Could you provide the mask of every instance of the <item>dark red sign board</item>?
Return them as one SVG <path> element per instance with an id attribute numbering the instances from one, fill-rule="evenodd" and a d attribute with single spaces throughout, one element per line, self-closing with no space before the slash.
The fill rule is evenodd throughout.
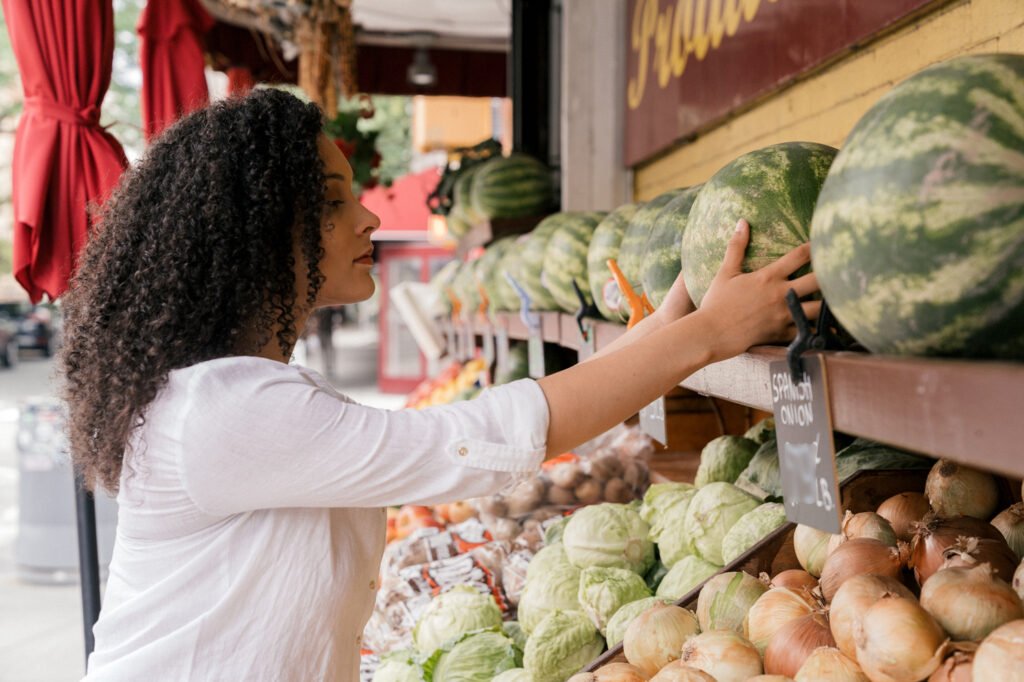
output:
<path id="1" fill-rule="evenodd" d="M 628 0 L 625 161 L 633 166 L 780 86 L 929 5 L 940 5 L 947 0 Z"/>

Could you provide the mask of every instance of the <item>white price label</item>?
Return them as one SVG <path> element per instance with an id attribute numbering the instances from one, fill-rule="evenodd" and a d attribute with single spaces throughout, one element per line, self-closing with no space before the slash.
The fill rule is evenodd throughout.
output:
<path id="1" fill-rule="evenodd" d="M 665 414 L 665 397 L 663 396 L 641 409 L 639 414 L 641 431 L 664 446 L 667 446 L 667 432 Z"/>

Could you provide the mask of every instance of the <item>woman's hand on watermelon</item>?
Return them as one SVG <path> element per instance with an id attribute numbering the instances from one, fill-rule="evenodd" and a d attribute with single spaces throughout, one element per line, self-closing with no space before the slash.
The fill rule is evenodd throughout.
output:
<path id="1" fill-rule="evenodd" d="M 680 273 L 653 315 L 658 318 L 661 325 L 669 324 L 695 311 L 696 307 L 693 303 L 687 290 L 682 273 Z"/>
<path id="2" fill-rule="evenodd" d="M 745 220 L 740 220 L 728 245 L 723 263 L 702 302 L 700 313 L 707 316 L 717 332 L 714 354 L 718 359 L 728 358 L 740 353 L 755 345 L 793 339 L 795 327 L 785 299 L 788 291 L 792 288 L 801 299 L 818 291 L 819 287 L 814 272 L 790 281 L 789 276 L 810 261 L 810 244 L 804 244 L 794 249 L 773 263 L 751 273 L 743 273 L 742 266 L 749 239 L 749 226 Z M 814 301 L 801 304 L 808 319 L 816 319 L 821 303 Z"/>

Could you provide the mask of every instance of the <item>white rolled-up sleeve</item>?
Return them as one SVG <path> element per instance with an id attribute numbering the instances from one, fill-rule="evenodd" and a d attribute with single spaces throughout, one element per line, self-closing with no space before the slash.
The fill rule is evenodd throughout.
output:
<path id="1" fill-rule="evenodd" d="M 472 401 L 421 410 L 388 411 L 356 404 L 290 366 L 227 368 L 215 366 L 190 376 L 186 407 L 181 411 L 180 464 L 184 487 L 199 508 L 210 514 L 228 514 L 267 508 L 298 507 L 375 507 L 404 504 L 432 504 L 491 494 L 537 470 L 544 458 L 549 417 L 546 399 L 536 381 L 524 380 L 486 390 Z"/>

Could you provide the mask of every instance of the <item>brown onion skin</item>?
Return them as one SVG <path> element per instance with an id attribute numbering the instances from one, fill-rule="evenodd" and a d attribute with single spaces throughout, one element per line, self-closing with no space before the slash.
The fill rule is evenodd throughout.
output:
<path id="1" fill-rule="evenodd" d="M 941 569 L 945 560 L 943 553 L 956 542 L 959 537 L 975 537 L 982 539 L 1001 540 L 1005 545 L 1005 540 L 999 530 L 987 522 L 976 518 L 964 516 L 945 518 L 933 513 L 928 515 L 916 526 L 910 546 L 910 565 L 920 585 L 936 571 Z"/>
<path id="2" fill-rule="evenodd" d="M 928 475 L 925 488 L 925 493 L 933 510 L 941 515 L 950 516 L 961 514 L 982 519 L 990 519 L 995 513 L 998 506 L 998 490 L 995 479 L 991 474 L 965 466 L 951 460 L 941 459 L 935 463 Z M 953 493 L 959 489 L 962 493 L 963 485 L 970 494 L 958 497 Z"/>
<path id="3" fill-rule="evenodd" d="M 872 574 L 884 576 L 899 580 L 902 573 L 902 564 L 897 550 L 877 540 L 866 538 L 855 538 L 840 545 L 825 561 L 820 582 L 820 586 L 825 599 L 830 602 L 844 581 L 856 575 L 865 574 Z M 858 561 L 858 557 L 871 557 L 872 561 Z"/>
<path id="4" fill-rule="evenodd" d="M 806 660 L 815 649 L 823 646 L 836 647 L 827 618 L 823 613 L 812 613 L 787 623 L 775 633 L 764 653 L 764 668 L 766 674 L 775 674 L 795 677 Z"/>
<path id="5" fill-rule="evenodd" d="M 976 549 L 965 555 L 957 550 L 965 546 L 963 542 L 959 540 L 943 554 L 945 560 L 940 568 L 961 567 L 975 567 L 983 563 L 991 564 L 993 575 L 1008 583 L 1012 582 L 1013 575 L 1017 567 L 1017 556 L 1004 540 L 978 539 Z"/>
<path id="6" fill-rule="evenodd" d="M 971 651 L 958 650 L 953 652 L 933 674 L 928 678 L 928 682 L 972 682 L 972 670 L 974 653 L 973 649 L 977 647 L 973 645 Z"/>
<path id="7" fill-rule="evenodd" d="M 905 541 L 910 541 L 914 534 L 914 524 L 921 521 L 931 510 L 926 497 L 922 493 L 912 492 L 904 492 L 893 496 L 884 501 L 878 508 L 877 513 L 888 521 L 893 528 L 898 540 Z"/>
<path id="8" fill-rule="evenodd" d="M 812 590 L 819 585 L 819 580 L 806 571 L 801 569 L 790 569 L 781 572 L 771 579 L 770 587 L 784 587 L 801 593 L 805 588 L 808 590 Z"/>

